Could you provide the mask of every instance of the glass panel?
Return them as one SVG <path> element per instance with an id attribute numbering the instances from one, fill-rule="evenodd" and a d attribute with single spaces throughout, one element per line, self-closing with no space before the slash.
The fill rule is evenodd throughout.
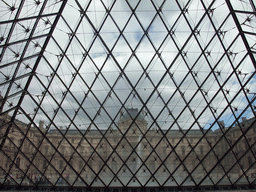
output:
<path id="1" fill-rule="evenodd" d="M 175 190 L 221 189 L 250 187 L 255 185 L 256 172 L 255 163 L 256 156 L 255 93 L 255 43 L 256 29 L 255 4 L 253 0 L 236 1 L 162 0 L 143 1 L 89 0 L 49 1 L 13 0 L 0 2 L 0 158 L 0 189 L 63 189 L 67 190 L 123 188 L 136 189 L 154 187 Z"/>

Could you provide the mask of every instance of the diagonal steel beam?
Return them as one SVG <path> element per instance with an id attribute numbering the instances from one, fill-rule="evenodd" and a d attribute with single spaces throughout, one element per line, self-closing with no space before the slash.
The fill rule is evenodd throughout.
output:
<path id="1" fill-rule="evenodd" d="M 243 30 L 240 24 L 235 11 L 233 8 L 231 1 L 232 0 L 225 0 L 226 3 L 229 9 L 233 19 L 235 23 L 241 37 L 246 48 L 247 52 L 248 53 L 251 60 L 255 68 L 256 68 L 256 59 L 253 54 L 250 46 L 249 45 L 249 44 L 246 38 Z M 250 4 L 251 4 L 253 10 L 255 11 L 253 13 L 256 17 L 255 7 L 254 2 L 251 0 L 250 0 Z"/>

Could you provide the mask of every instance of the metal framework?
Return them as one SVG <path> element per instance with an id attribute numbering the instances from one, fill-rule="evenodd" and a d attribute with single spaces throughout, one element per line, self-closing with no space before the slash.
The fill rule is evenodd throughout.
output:
<path id="1" fill-rule="evenodd" d="M 0 151 L 3 162 L 0 166 L 1 189 L 17 189 L 28 188 L 32 189 L 109 190 L 189 190 L 254 188 L 256 175 L 255 112 L 256 22 L 256 3 L 252 0 L 131 0 L 43 0 L 0 0 L 0 86 L 1 96 Z M 86 157 L 79 148 L 85 143 L 91 149 Z M 68 156 L 62 152 L 63 145 L 71 150 Z M 56 161 L 65 162 L 62 168 L 56 167 Z M 51 155 L 46 156 L 45 145 L 51 149 Z M 121 122 L 130 121 L 129 125 L 124 129 Z M 84 177 L 85 169 L 90 173 L 90 179 Z M 45 121 L 43 128 L 37 123 Z M 55 143 L 53 132 L 59 140 Z M 31 146 L 31 152 L 26 151 L 27 146 Z M 104 156 L 100 149 L 107 150 Z M 76 145 L 70 138 L 76 139 Z M 36 179 L 31 173 L 37 173 Z M 18 177 L 11 176 L 15 172 Z M 144 122 L 147 128 L 142 128 Z M 123 150 L 127 152 L 125 158 Z M 78 162 L 82 162 L 78 169 Z"/>

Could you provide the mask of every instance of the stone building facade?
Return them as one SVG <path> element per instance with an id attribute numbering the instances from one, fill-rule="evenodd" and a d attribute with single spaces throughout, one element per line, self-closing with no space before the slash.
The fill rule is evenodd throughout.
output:
<path id="1" fill-rule="evenodd" d="M 31 126 L 17 120 L 11 123 L 11 117 L 3 114 L 0 118 L 0 128 L 1 142 L 8 127 L 10 130 L 0 154 L 0 181 L 13 184 L 17 183 L 30 184 L 41 182 L 46 184 L 50 182 L 58 185 L 73 184 L 78 186 L 89 185 L 104 186 L 104 183 L 110 183 L 110 186 L 118 186 L 129 183 L 132 186 L 140 185 L 140 183 L 150 186 L 158 185 L 158 182 L 166 183 L 166 185 L 172 185 L 172 182 L 199 182 L 203 179 L 203 184 L 213 181 L 219 181 L 227 172 L 229 179 L 234 180 L 244 173 L 250 177 L 256 173 L 253 163 L 255 162 L 254 143 L 256 136 L 256 126 L 252 126 L 254 119 L 242 119 L 241 126 L 233 126 L 227 133 L 225 138 L 222 134 L 228 130 L 223 124 L 223 122 L 219 122 L 220 128 L 214 131 L 200 130 L 170 130 L 148 129 L 148 124 L 143 114 L 138 114 L 138 109 L 128 109 L 126 113 L 120 114 L 120 118 L 116 124 L 118 125 L 116 129 L 98 130 L 80 129 L 82 130 L 67 130 L 60 127 L 59 130 L 47 130 L 41 120 L 38 126 Z M 8 180 L 6 176 L 9 172 L 11 179 Z M 250 150 L 245 153 L 249 146 L 253 146 Z M 242 136 L 242 132 L 246 132 L 246 137 Z M 44 138 L 42 133 L 47 134 Z M 208 175 L 210 179 L 204 178 Z"/>

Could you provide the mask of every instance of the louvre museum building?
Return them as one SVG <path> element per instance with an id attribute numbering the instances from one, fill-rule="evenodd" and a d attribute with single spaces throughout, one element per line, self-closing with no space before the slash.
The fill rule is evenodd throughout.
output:
<path id="1" fill-rule="evenodd" d="M 0 191 L 77 191 L 100 192 L 156 192 L 179 191 L 256 191 L 256 185 L 256 4 L 255 0 L 0 0 Z"/>
<path id="2" fill-rule="evenodd" d="M 148 129 L 148 124 L 143 115 L 138 113 L 138 109 L 128 109 L 126 113 L 121 113 L 117 123 L 118 128 L 98 130 L 89 129 L 69 130 L 60 127 L 59 131 L 46 129 L 43 121 L 39 121 L 39 132 L 34 126 L 27 131 L 28 125 L 18 121 L 14 121 L 14 126 L 9 134 L 10 140 L 5 143 L 1 157 L 1 180 L 13 184 L 21 181 L 26 185 L 40 183 L 47 186 L 51 183 L 55 183 L 62 186 L 71 183 L 76 186 L 82 186 L 93 181 L 95 186 L 104 186 L 103 183 L 111 183 L 111 186 L 119 186 L 123 183 L 130 183 L 130 186 L 137 186 L 141 183 L 145 183 L 149 186 L 155 186 L 158 182 L 170 185 L 183 182 L 190 184 L 193 182 L 199 182 L 204 178 L 204 183 L 209 185 L 222 179 L 223 184 L 227 184 L 228 180 L 236 180 L 241 177 L 243 169 L 248 170 L 247 175 L 243 180 L 253 180 L 256 174 L 256 170 L 253 166 L 255 147 L 249 150 L 249 146 L 253 144 L 256 138 L 256 126 L 250 127 L 251 123 L 255 120 L 243 118 L 241 123 L 242 130 L 236 124 L 224 138 L 223 135 L 227 129 L 223 122 L 219 122 L 219 128 L 210 132 L 203 138 L 204 131 L 200 130 L 174 130 L 166 132 L 166 130 Z M 5 124 L 11 119 L 8 115 L 1 119 L 2 130 L 0 135 L 3 135 L 6 128 Z M 241 139 L 242 133 L 248 131 L 246 139 Z M 7 170 L 10 169 L 11 179 L 6 177 Z M 26 133 L 27 137 L 24 141 L 21 132 Z M 42 137 L 41 132 L 46 134 L 47 138 Z M 23 175 L 25 172 L 27 176 L 24 179 Z M 229 147 L 235 145 L 231 151 Z M 17 146 L 23 144 L 17 150 Z M 239 159 L 239 164 L 235 162 Z M 223 174 L 228 171 L 227 175 Z"/>

